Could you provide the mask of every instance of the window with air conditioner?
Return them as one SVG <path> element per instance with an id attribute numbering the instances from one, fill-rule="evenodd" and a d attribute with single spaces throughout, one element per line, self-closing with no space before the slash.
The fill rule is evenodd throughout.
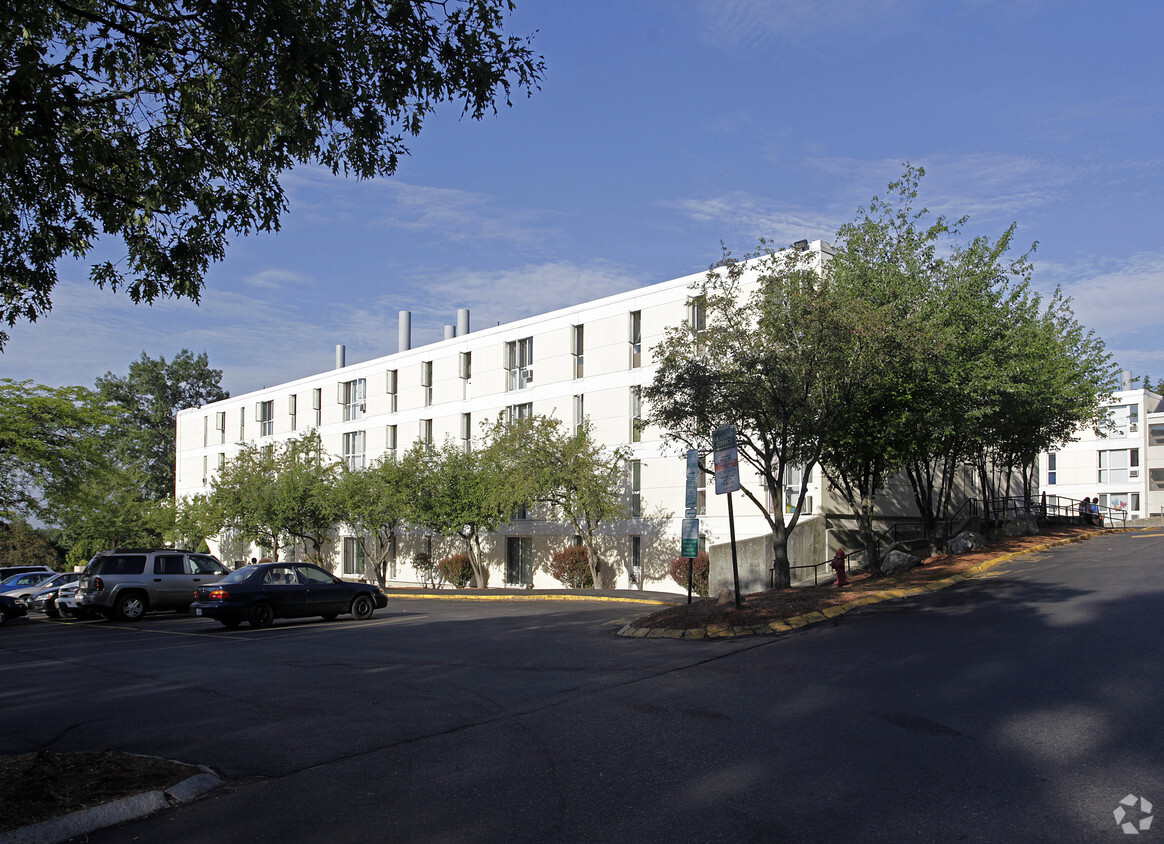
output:
<path id="1" fill-rule="evenodd" d="M 508 389 L 512 391 L 526 388 L 532 385 L 534 378 L 534 365 L 533 338 L 529 337 L 506 343 L 506 361 L 508 373 Z"/>

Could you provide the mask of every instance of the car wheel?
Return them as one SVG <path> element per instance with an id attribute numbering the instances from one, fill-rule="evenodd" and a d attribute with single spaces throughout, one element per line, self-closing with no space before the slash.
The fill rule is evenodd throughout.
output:
<path id="1" fill-rule="evenodd" d="M 145 599 L 139 594 L 131 593 L 120 597 L 114 606 L 113 617 L 117 620 L 133 622 L 140 619 L 146 610 Z"/>
<path id="2" fill-rule="evenodd" d="M 221 625 L 228 629 L 237 629 L 241 624 L 241 619 L 231 618 L 229 619 L 218 619 Z"/>
<path id="3" fill-rule="evenodd" d="M 60 614 L 66 617 L 72 618 L 76 615 L 73 610 L 62 605 L 59 609 Z"/>
<path id="4" fill-rule="evenodd" d="M 248 622 L 252 628 L 264 628 L 268 627 L 273 623 L 275 616 L 275 611 L 271 604 L 264 602 L 258 602 L 249 609 L 247 616 Z"/>
<path id="5" fill-rule="evenodd" d="M 8 619 L 8 615 L 6 610 L 4 607 L 0 607 L 0 626 L 4 625 Z"/>
<path id="6" fill-rule="evenodd" d="M 351 613 L 354 618 L 360 620 L 365 620 L 371 618 L 374 612 L 375 607 L 373 602 L 369 596 L 365 594 L 360 594 L 353 599 L 351 607 Z"/>
<path id="7" fill-rule="evenodd" d="M 54 606 L 50 605 L 46 605 L 43 611 L 46 616 L 50 618 L 59 618 L 61 614 Z"/>
<path id="8" fill-rule="evenodd" d="M 321 617 L 326 621 L 334 621 L 338 617 L 338 613 L 333 612 L 324 613 Z"/>

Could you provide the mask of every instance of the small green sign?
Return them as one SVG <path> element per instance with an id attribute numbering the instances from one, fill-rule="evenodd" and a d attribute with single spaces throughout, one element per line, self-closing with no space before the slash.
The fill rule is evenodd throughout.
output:
<path id="1" fill-rule="evenodd" d="M 681 541 L 681 557 L 686 558 L 694 558 L 698 556 L 699 536 L 699 522 L 698 518 L 686 518 L 682 520 Z"/>

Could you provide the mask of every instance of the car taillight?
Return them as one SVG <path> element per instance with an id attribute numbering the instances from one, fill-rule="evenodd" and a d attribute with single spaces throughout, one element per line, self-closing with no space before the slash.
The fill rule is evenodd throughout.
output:
<path id="1" fill-rule="evenodd" d="M 215 589 L 209 591 L 209 600 L 226 600 L 230 597 L 228 591 L 220 589 Z"/>
<path id="2" fill-rule="evenodd" d="M 99 577 L 95 577 L 92 582 L 93 591 L 98 592 L 103 591 L 104 587 L 103 580 Z"/>

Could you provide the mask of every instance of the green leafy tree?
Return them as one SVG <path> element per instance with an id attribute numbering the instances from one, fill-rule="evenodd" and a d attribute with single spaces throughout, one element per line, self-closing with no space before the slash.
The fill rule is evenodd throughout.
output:
<path id="1" fill-rule="evenodd" d="M 0 519 L 28 516 L 57 521 L 49 505 L 69 499 L 96 475 L 104 471 L 108 464 L 102 437 L 116 421 L 116 415 L 93 393 L 81 387 L 50 388 L 23 381 L 0 379 Z"/>
<path id="2" fill-rule="evenodd" d="M 102 0 L 70 4 L 13 0 L 0 10 L 0 275 L 0 313 L 9 326 L 19 319 L 35 320 L 50 309 L 58 258 L 87 256 L 103 234 L 123 244 L 125 258 L 95 263 L 89 277 L 99 285 L 126 289 L 134 302 L 151 302 L 163 295 L 198 300 L 209 263 L 223 259 L 228 239 L 244 233 L 277 230 L 287 203 L 279 178 L 297 164 L 318 162 L 332 171 L 367 178 L 393 174 L 412 137 L 439 104 L 451 101 L 476 120 L 509 101 L 513 89 L 533 91 L 544 68 L 527 39 L 506 35 L 502 25 L 513 0 L 325 2 L 305 0 L 217 4 L 170 0 L 119 3 Z"/>
<path id="3" fill-rule="evenodd" d="M 198 494 L 177 499 L 171 498 L 159 503 L 159 507 L 164 509 L 169 526 L 165 533 L 166 539 L 176 547 L 194 550 L 202 550 L 208 547 L 206 540 L 220 531 L 219 518 L 209 495 Z"/>
<path id="4" fill-rule="evenodd" d="M 280 549 L 296 539 L 302 541 L 310 559 L 320 562 L 324 543 L 341 516 L 334 496 L 339 465 L 323 451 L 318 432 L 312 431 L 277 445 L 260 447 L 249 442 L 227 463 L 214 480 L 209 504 L 220 527 L 242 535 L 264 548 L 271 548 L 277 561 Z"/>
<path id="5" fill-rule="evenodd" d="M 626 475 L 630 454 L 627 448 L 606 448 L 595 440 L 591 423 L 587 419 L 572 432 L 558 418 L 537 415 L 511 422 L 499 416 L 489 435 L 493 450 L 506 469 L 507 483 L 518 498 L 547 505 L 552 516 L 565 521 L 583 541 L 592 583 L 604 587 L 613 584 L 615 572 L 602 553 L 602 531 L 614 521 L 630 515 L 624 493 Z"/>
<path id="6" fill-rule="evenodd" d="M 339 519 L 353 529 L 364 553 L 367 576 L 382 587 L 386 584 L 388 558 L 392 552 L 401 529 L 411 518 L 416 497 L 415 476 L 392 455 L 386 454 L 361 470 L 342 469 L 336 486 L 335 497 Z"/>
<path id="7" fill-rule="evenodd" d="M 68 562 L 73 565 L 83 564 L 96 552 L 117 547 L 161 547 L 173 523 L 172 504 L 167 500 L 153 502 L 140 496 L 142 480 L 134 467 L 114 466 L 99 474 L 93 475 L 55 509 L 68 547 Z"/>
<path id="8" fill-rule="evenodd" d="M 173 495 L 175 490 L 175 456 L 176 414 L 181 410 L 197 407 L 230 397 L 220 386 L 222 370 L 210 368 L 206 352 L 196 355 L 184 348 L 169 362 L 163 357 L 154 360 L 143 352 L 140 358 L 130 364 L 128 374 L 122 377 L 109 372 L 96 381 L 96 390 L 102 398 L 122 411 L 122 426 L 113 430 L 109 447 L 120 462 L 140 466 L 143 476 L 142 497 L 157 500 Z"/>
<path id="9" fill-rule="evenodd" d="M 34 528 L 24 521 L 20 520 L 0 527 L 0 566 L 47 565 L 58 570 L 65 560 L 63 554 L 43 532 Z"/>
<path id="10" fill-rule="evenodd" d="M 475 587 L 487 587 L 489 573 L 482 550 L 482 538 L 512 519 L 515 508 L 529 501 L 507 471 L 504 463 L 488 441 L 474 442 L 472 449 L 466 449 L 461 443 L 448 440 L 438 447 L 417 443 L 406 453 L 402 462 L 417 480 L 414 510 L 416 523 L 444 537 L 463 541 L 473 569 Z"/>
<path id="11" fill-rule="evenodd" d="M 842 411 L 857 390 L 866 360 L 874 347 L 863 340 L 868 327 L 845 291 L 828 284 L 824 268 L 813 266 L 810 253 L 777 249 L 762 240 L 757 251 L 739 262 L 727 255 L 708 272 L 692 301 L 705 312 L 705 327 L 686 325 L 670 328 L 654 351 L 658 366 L 652 382 L 643 393 L 649 402 L 648 422 L 659 425 L 668 441 L 710 455 L 712 431 L 724 425 L 733 426 L 741 465 L 741 492 L 763 514 L 770 527 L 777 587 L 791 583 L 787 541 L 799 522 L 811 473 Z M 801 469 L 792 517 L 785 523 L 785 481 L 790 469 Z M 744 466 L 750 466 L 761 483 L 751 483 Z M 699 468 L 709 471 L 705 457 Z"/>

